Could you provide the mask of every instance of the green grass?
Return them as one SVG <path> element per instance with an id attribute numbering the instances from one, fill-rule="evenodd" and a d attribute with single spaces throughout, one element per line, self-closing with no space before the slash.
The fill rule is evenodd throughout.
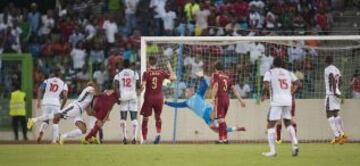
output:
<path id="1" fill-rule="evenodd" d="M 268 150 L 267 144 L 237 144 L 223 145 L 201 144 L 184 145 L 180 144 L 176 145 L 125 145 L 110 144 L 106 145 L 65 145 L 61 146 L 53 145 L 0 145 L 0 166 L 81 166 L 85 165 L 102 166 L 110 166 L 114 165 L 125 166 L 134 166 L 138 165 L 147 166 L 203 166 L 226 166 L 230 165 L 243 166 L 255 165 L 278 166 L 337 166 L 341 165 L 346 166 L 353 166 L 360 165 L 360 144 L 333 145 L 327 144 L 301 144 L 300 154 L 297 158 L 291 157 L 290 144 L 283 144 L 278 147 L 278 156 L 274 158 L 267 158 L 260 155 L 260 153 Z"/>

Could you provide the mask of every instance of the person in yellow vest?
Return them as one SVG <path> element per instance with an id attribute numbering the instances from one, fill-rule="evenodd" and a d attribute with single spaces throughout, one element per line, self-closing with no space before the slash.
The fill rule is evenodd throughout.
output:
<path id="1" fill-rule="evenodd" d="M 10 106 L 10 111 L 9 113 L 12 118 L 12 125 L 15 136 L 15 140 L 18 140 L 18 125 L 20 124 L 22 128 L 23 136 L 24 140 L 27 140 L 27 136 L 26 117 L 25 100 L 26 95 L 25 92 L 21 91 L 21 89 L 19 84 L 15 84 L 15 88 L 13 92 L 11 93 Z"/>

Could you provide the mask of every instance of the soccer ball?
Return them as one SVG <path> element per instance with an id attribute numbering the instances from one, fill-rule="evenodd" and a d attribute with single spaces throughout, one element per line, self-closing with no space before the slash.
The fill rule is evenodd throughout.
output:
<path id="1" fill-rule="evenodd" d="M 163 82 L 163 86 L 166 87 L 171 85 L 171 81 L 169 79 L 165 79 Z"/>

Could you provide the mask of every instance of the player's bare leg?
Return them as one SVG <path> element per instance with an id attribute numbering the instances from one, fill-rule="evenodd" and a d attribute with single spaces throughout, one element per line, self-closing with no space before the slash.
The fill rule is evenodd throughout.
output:
<path id="1" fill-rule="evenodd" d="M 277 144 L 281 144 L 282 143 L 281 136 L 282 124 L 280 123 L 282 122 L 276 124 L 276 142 Z"/>
<path id="2" fill-rule="evenodd" d="M 278 121 L 268 121 L 267 129 L 267 133 L 268 143 L 270 150 L 269 152 L 265 152 L 261 154 L 265 156 L 268 157 L 275 157 L 277 155 L 275 147 L 276 135 L 275 126 L 277 122 Z"/>
<path id="3" fill-rule="evenodd" d="M 294 126 L 292 125 L 292 121 L 289 119 L 284 119 L 284 123 L 289 134 L 290 140 L 291 138 L 292 148 L 292 156 L 296 157 L 297 155 L 298 157 L 299 150 L 298 145 L 298 141 L 295 130 Z"/>

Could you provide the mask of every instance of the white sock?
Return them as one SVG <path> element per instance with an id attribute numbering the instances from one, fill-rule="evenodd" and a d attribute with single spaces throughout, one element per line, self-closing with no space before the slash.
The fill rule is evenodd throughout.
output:
<path id="1" fill-rule="evenodd" d="M 342 118 L 340 116 L 336 116 L 338 117 L 335 117 L 335 120 L 338 133 L 340 133 L 342 136 L 344 133 L 344 128 Z"/>
<path id="2" fill-rule="evenodd" d="M 131 121 L 133 129 L 133 131 L 132 129 L 133 139 L 136 139 L 137 137 L 138 123 L 138 122 L 136 119 Z"/>
<path id="3" fill-rule="evenodd" d="M 77 129 L 73 130 L 64 134 L 63 137 L 66 138 L 75 138 L 79 137 L 83 135 L 81 130 L 80 129 Z"/>
<path id="4" fill-rule="evenodd" d="M 56 142 L 59 138 L 59 125 L 57 124 L 53 124 L 52 127 L 52 136 L 53 142 Z"/>
<path id="5" fill-rule="evenodd" d="M 329 117 L 331 118 L 328 118 L 329 123 L 332 130 L 336 138 L 337 137 L 339 136 L 338 130 L 336 126 L 335 118 L 333 117 Z"/>
<path id="6" fill-rule="evenodd" d="M 272 153 L 276 153 L 275 144 L 276 137 L 275 132 L 276 134 L 275 129 L 276 128 L 270 128 L 267 130 L 268 138 L 268 142 L 271 154 Z"/>
<path id="7" fill-rule="evenodd" d="M 49 124 L 45 122 L 42 122 L 40 126 L 40 127 L 39 131 L 42 132 L 46 131 L 48 127 Z"/>
<path id="8" fill-rule="evenodd" d="M 124 120 L 120 120 L 120 126 L 123 133 L 124 138 L 126 139 L 127 137 L 126 131 L 127 133 L 126 128 L 126 121 Z"/>
<path id="9" fill-rule="evenodd" d="M 293 148 L 297 146 L 298 142 L 296 135 L 296 133 L 294 127 L 291 125 L 290 124 L 287 128 L 287 130 L 289 134 L 292 144 L 292 146 Z"/>

